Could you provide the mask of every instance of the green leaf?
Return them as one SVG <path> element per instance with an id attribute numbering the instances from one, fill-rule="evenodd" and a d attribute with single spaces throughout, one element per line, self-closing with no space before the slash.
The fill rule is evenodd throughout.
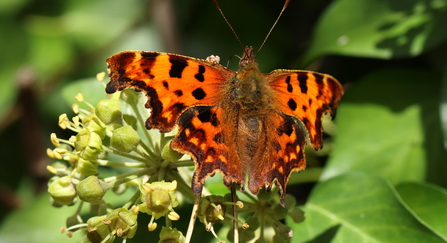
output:
<path id="1" fill-rule="evenodd" d="M 447 212 L 447 190 L 436 185 L 425 183 L 404 183 L 398 185 L 396 188 L 402 199 L 415 214 L 430 227 L 441 235 L 447 240 L 447 217 L 441 215 L 445 212 Z"/>
<path id="2" fill-rule="evenodd" d="M 393 0 L 340 0 L 332 2 L 320 19 L 315 29 L 310 48 L 302 63 L 307 64 L 321 56 L 331 54 L 335 54 L 362 57 L 380 58 L 384 59 L 409 57 L 418 55 L 445 41 L 447 37 L 447 32 L 443 30 L 447 21 L 447 3 L 441 0 L 435 1 L 427 0 L 419 1 L 413 0 L 409 1 Z"/>
<path id="3" fill-rule="evenodd" d="M 60 233 L 59 229 L 65 224 L 66 218 L 75 213 L 77 206 L 69 207 L 55 208 L 49 204 L 49 193 L 44 193 L 29 203 L 26 207 L 12 213 L 4 221 L 0 230 L 0 242 L 18 243 L 25 242 L 45 242 L 50 243 L 76 241 L 80 239 L 84 234 L 83 233 L 75 234 L 73 238 L 69 239 L 65 234 Z"/>
<path id="4" fill-rule="evenodd" d="M 419 221 L 403 206 L 391 185 L 382 178 L 361 173 L 350 173 L 318 184 L 314 189 L 308 201 L 303 209 L 307 215 L 304 223 L 293 224 L 292 220 L 288 221 L 293 229 L 293 237 L 292 242 L 388 242 L 446 242 Z"/>
<path id="5" fill-rule="evenodd" d="M 426 180 L 442 185 L 446 183 L 443 175 L 447 168 L 446 162 L 447 157 L 442 142 L 439 113 L 439 101 L 437 96 L 440 77 L 427 72 L 408 70 L 382 70 L 368 75 L 359 81 L 352 89 L 348 90 L 337 113 L 337 132 L 334 142 L 334 149 L 321 177 L 322 180 L 351 171 L 360 171 L 385 177 L 394 185 L 404 181 L 421 181 Z"/>

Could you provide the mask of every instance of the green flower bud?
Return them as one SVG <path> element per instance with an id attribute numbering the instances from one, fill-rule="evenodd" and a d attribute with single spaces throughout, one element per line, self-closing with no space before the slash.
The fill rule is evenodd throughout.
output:
<path id="1" fill-rule="evenodd" d="M 271 193 L 269 192 L 264 191 L 266 190 L 259 190 L 259 192 L 257 196 L 259 198 L 257 199 L 261 201 L 268 202 L 271 198 Z"/>
<path id="2" fill-rule="evenodd" d="M 228 240 L 228 241 L 233 242 L 234 242 L 234 227 L 231 227 L 229 231 L 228 231 L 226 236 Z"/>
<path id="3" fill-rule="evenodd" d="M 126 114 L 125 115 L 124 113 L 123 118 L 126 124 L 131 126 L 134 127 L 138 127 L 139 125 L 139 123 L 137 119 L 134 115 Z"/>
<path id="4" fill-rule="evenodd" d="M 129 238 L 133 238 L 136 232 L 137 228 L 137 215 L 131 211 L 123 208 L 118 208 L 109 213 L 105 222 L 109 229 L 112 235 L 117 235 L 118 237 Z"/>
<path id="5" fill-rule="evenodd" d="M 276 204 L 273 209 L 273 214 L 275 217 L 275 218 L 279 220 L 284 219 L 288 212 L 288 210 L 280 205 L 281 204 Z"/>
<path id="6" fill-rule="evenodd" d="M 258 238 L 254 243 L 267 243 L 267 242 L 264 238 L 260 237 L 262 238 Z M 271 241 L 276 243 L 278 242 L 275 241 Z"/>
<path id="7" fill-rule="evenodd" d="M 171 229 L 168 228 L 163 226 L 159 236 L 160 238 L 159 242 L 157 243 L 181 243 L 185 242 L 185 238 L 182 233 L 175 228 Z"/>
<path id="8" fill-rule="evenodd" d="M 273 242 L 288 242 L 292 237 L 293 236 L 291 227 L 283 224 L 276 228 L 276 233 L 273 239 Z"/>
<path id="9" fill-rule="evenodd" d="M 87 222 L 87 238 L 93 243 L 111 243 L 115 240 L 115 236 L 111 234 L 108 226 L 104 224 L 104 220 L 106 220 L 106 215 L 102 215 L 104 216 L 98 216 L 90 218 Z M 102 241 L 107 238 L 109 238 L 105 241 Z"/>
<path id="10" fill-rule="evenodd" d="M 101 137 L 96 133 L 90 131 L 86 129 L 84 129 L 79 132 L 76 136 L 75 146 L 76 150 L 80 151 L 80 157 L 86 160 L 94 160 L 102 151 L 103 153 L 102 141 Z"/>
<path id="11" fill-rule="evenodd" d="M 216 203 L 213 204 L 215 205 L 210 205 L 207 209 L 205 214 L 206 220 L 206 222 L 212 223 L 213 224 L 224 220 L 224 216 L 226 211 L 226 207 L 222 204 Z"/>
<path id="12" fill-rule="evenodd" d="M 77 194 L 74 186 L 71 181 L 71 178 L 67 176 L 61 178 L 57 177 L 53 177 L 54 179 L 50 181 L 50 186 L 49 184 L 48 192 L 55 202 L 61 205 L 70 205 L 74 203 Z"/>
<path id="13" fill-rule="evenodd" d="M 240 242 L 248 242 L 254 238 L 255 236 L 255 232 L 251 230 L 245 230 L 241 228 L 239 228 Z"/>
<path id="14" fill-rule="evenodd" d="M 119 101 L 119 100 L 110 99 L 108 100 L 103 100 L 99 101 L 95 108 L 95 114 L 98 118 L 100 120 L 106 125 L 112 124 L 113 123 L 122 124 L 122 120 L 121 105 Z"/>
<path id="15" fill-rule="evenodd" d="M 133 105 L 137 105 L 140 104 L 140 97 L 141 93 L 138 93 L 133 90 L 129 89 L 128 89 L 121 91 L 120 99 L 124 101 L 129 104 Z"/>
<path id="16" fill-rule="evenodd" d="M 60 208 L 64 206 L 65 205 L 62 205 L 57 202 L 50 196 L 49 200 L 51 205 L 52 206 L 56 208 Z"/>
<path id="17" fill-rule="evenodd" d="M 172 212 L 174 207 L 178 206 L 178 202 L 176 196 L 175 191 L 177 187 L 177 181 L 171 182 L 159 182 L 147 183 L 140 187 L 141 196 L 142 204 L 139 205 L 139 210 L 152 216 L 157 219 L 165 215 L 169 212 Z"/>
<path id="18" fill-rule="evenodd" d="M 96 133 L 102 138 L 100 139 L 104 139 L 106 134 L 106 129 L 99 124 L 97 120 L 93 120 L 89 122 L 88 121 L 87 129 L 92 132 Z"/>
<path id="19" fill-rule="evenodd" d="M 127 125 L 122 127 L 121 127 L 113 131 L 113 134 L 111 138 L 111 145 L 119 151 L 128 153 L 132 151 L 136 148 L 140 141 L 140 138 L 137 133 L 131 126 Z"/>
<path id="20" fill-rule="evenodd" d="M 255 233 L 254 231 L 246 230 L 240 227 L 238 228 L 239 234 L 239 241 L 242 242 L 251 242 L 251 240 L 255 237 Z M 229 242 L 234 242 L 234 227 L 231 227 L 226 236 Z M 266 241 L 265 243 L 267 243 Z"/>
<path id="21" fill-rule="evenodd" d="M 66 227 L 70 227 L 76 225 L 81 224 L 83 223 L 82 219 L 78 213 L 75 213 L 75 214 L 71 216 L 66 219 Z"/>
<path id="22" fill-rule="evenodd" d="M 250 216 L 250 218 L 249 216 L 245 222 L 249 225 L 248 231 L 249 230 L 250 230 L 254 231 L 258 229 L 260 225 L 259 220 L 259 218 L 255 216 Z"/>
<path id="23" fill-rule="evenodd" d="M 77 151 L 81 151 L 85 149 L 87 147 L 90 136 L 90 131 L 86 129 L 82 129 L 84 130 L 79 131 L 77 135 L 76 136 L 76 140 L 74 144 L 75 148 Z"/>
<path id="24" fill-rule="evenodd" d="M 285 207 L 289 210 L 293 209 L 294 207 L 295 209 L 296 203 L 296 198 L 293 196 L 289 194 L 286 194 L 285 199 Z"/>
<path id="25" fill-rule="evenodd" d="M 170 142 L 166 143 L 162 150 L 161 155 L 162 158 L 167 161 L 175 162 L 179 160 L 179 159 L 184 155 L 176 151 L 170 149 L 171 140 Z"/>
<path id="26" fill-rule="evenodd" d="M 88 177 L 86 176 L 94 175 L 98 174 L 98 171 L 97 166 L 96 166 L 89 161 L 79 158 L 77 162 L 76 168 L 75 170 L 79 175 L 79 176 L 75 178 L 80 178 L 82 179 Z"/>
<path id="27" fill-rule="evenodd" d="M 288 216 L 290 216 L 294 222 L 295 223 L 299 223 L 304 221 L 305 217 L 305 212 L 303 211 L 299 208 L 295 208 L 294 210 L 288 213 Z"/>
<path id="28" fill-rule="evenodd" d="M 101 203 L 103 197 L 107 190 L 111 188 L 111 186 L 103 181 L 99 179 L 95 176 L 90 176 L 88 177 L 77 184 L 76 189 L 78 193 L 79 197 L 82 201 L 88 202 L 93 204 L 97 204 Z"/>
<path id="29" fill-rule="evenodd" d="M 92 132 L 91 131 L 87 147 L 80 153 L 80 157 L 87 160 L 92 160 L 96 159 L 98 155 L 102 152 L 103 152 L 102 141 L 101 137 L 96 133 Z"/>
<path id="30" fill-rule="evenodd" d="M 200 203 L 199 205 L 198 216 L 198 217 L 201 222 L 207 225 L 210 223 L 212 224 L 223 221 L 224 219 L 225 214 L 226 210 L 226 206 L 223 204 L 224 200 L 225 199 L 221 196 L 212 195 L 202 198 Z"/>

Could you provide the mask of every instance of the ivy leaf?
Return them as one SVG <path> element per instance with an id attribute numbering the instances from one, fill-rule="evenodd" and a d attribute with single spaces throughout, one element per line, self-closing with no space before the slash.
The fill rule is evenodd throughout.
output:
<path id="1" fill-rule="evenodd" d="M 379 177 L 361 173 L 349 173 L 320 183 L 315 187 L 303 209 L 307 215 L 304 222 L 295 225 L 290 219 L 287 223 L 293 228 L 293 237 L 292 242 L 416 242 L 446 242 L 442 238 L 418 220 L 401 202 L 397 194 L 390 183 Z"/>

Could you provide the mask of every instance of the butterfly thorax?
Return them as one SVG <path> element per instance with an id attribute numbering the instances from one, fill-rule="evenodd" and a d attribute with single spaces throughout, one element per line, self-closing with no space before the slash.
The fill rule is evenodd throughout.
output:
<path id="1" fill-rule="evenodd" d="M 240 103 L 241 115 L 245 116 L 254 117 L 264 116 L 268 110 L 273 108 L 272 104 L 269 100 L 269 94 L 272 93 L 264 76 L 260 70 L 254 56 L 252 47 L 246 47 L 240 63 L 240 69 L 233 78 L 232 82 L 231 93 L 233 94 L 232 101 Z"/>

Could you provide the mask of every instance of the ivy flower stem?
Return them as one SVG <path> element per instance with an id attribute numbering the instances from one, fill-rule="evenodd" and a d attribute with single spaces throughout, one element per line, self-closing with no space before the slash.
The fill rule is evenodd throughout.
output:
<path id="1" fill-rule="evenodd" d="M 137 118 L 137 121 L 145 127 L 145 121 L 140 111 L 137 106 L 138 104 L 133 103 L 131 104 L 130 104 Z M 150 151 L 154 151 L 154 145 L 152 137 L 149 130 L 145 129 L 143 129 L 143 132 L 148 142 L 148 145 L 151 147 L 146 150 Z"/>
<path id="2" fill-rule="evenodd" d="M 136 153 L 142 157 L 145 161 L 151 161 L 151 163 L 158 166 L 159 164 L 155 158 L 157 158 L 157 156 L 153 153 L 147 153 L 147 151 L 143 150 L 140 142 L 140 144 L 135 151 L 135 153 Z M 152 155 L 154 156 L 151 156 Z"/>
<path id="3" fill-rule="evenodd" d="M 122 206 L 123 208 L 128 209 L 133 205 L 134 205 L 136 200 L 140 197 L 140 193 L 141 194 L 139 190 L 137 190 L 134 194 L 129 200 L 127 203 Z"/>
<path id="4" fill-rule="evenodd" d="M 139 156 L 133 155 L 129 153 L 121 152 L 115 149 L 104 146 L 103 147 L 103 148 L 106 152 L 118 155 L 131 159 L 147 164 L 148 162 L 147 160 Z"/>
<path id="5" fill-rule="evenodd" d="M 172 228 L 172 221 L 167 217 L 165 217 L 166 221 L 165 219 L 165 226 L 168 228 Z"/>
<path id="6" fill-rule="evenodd" d="M 73 147 L 74 147 L 74 143 L 69 141 L 69 140 L 58 138 L 58 140 L 60 143 L 64 143 Z"/>
<path id="7" fill-rule="evenodd" d="M 143 147 L 138 149 L 140 149 L 145 151 L 145 153 L 149 155 L 151 159 L 155 159 L 157 156 L 146 143 L 140 142 L 139 146 Z"/>
<path id="8" fill-rule="evenodd" d="M 194 162 L 190 160 L 188 161 L 180 161 L 174 162 L 170 164 L 170 168 L 186 167 L 193 166 L 194 166 Z"/>
<path id="9" fill-rule="evenodd" d="M 147 164 L 146 163 L 138 162 L 121 162 L 102 160 L 96 160 L 97 163 L 102 166 L 112 166 L 119 167 L 136 168 L 146 168 L 147 166 Z"/>
<path id="10" fill-rule="evenodd" d="M 128 181 L 136 179 L 141 176 L 148 174 L 152 174 L 155 173 L 156 169 L 154 167 L 150 167 L 148 168 L 136 171 L 123 174 L 116 176 L 106 178 L 103 180 L 107 183 L 112 183 L 114 187 L 115 186 L 122 184 Z"/>

